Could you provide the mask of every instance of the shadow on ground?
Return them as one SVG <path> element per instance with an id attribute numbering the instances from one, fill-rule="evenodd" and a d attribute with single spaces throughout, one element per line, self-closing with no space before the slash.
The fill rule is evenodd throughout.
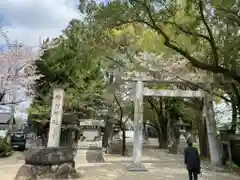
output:
<path id="1" fill-rule="evenodd" d="M 91 166 L 85 167 L 80 167 L 79 166 L 78 171 L 80 171 L 82 175 L 81 179 L 84 180 L 144 180 L 148 179 L 155 180 L 164 180 L 169 179 L 184 180 L 188 179 L 186 170 L 179 164 L 170 163 L 166 162 L 156 163 L 157 162 L 151 163 L 144 163 L 144 164 L 148 171 L 144 172 L 132 172 L 128 171 L 127 167 L 131 164 L 127 163 L 119 162 L 112 162 L 114 163 L 107 162 L 106 164 L 92 165 L 92 168 Z M 236 180 L 240 177 L 236 177 L 230 174 L 224 173 L 215 173 L 208 171 L 204 171 L 202 175 L 201 180 Z"/>

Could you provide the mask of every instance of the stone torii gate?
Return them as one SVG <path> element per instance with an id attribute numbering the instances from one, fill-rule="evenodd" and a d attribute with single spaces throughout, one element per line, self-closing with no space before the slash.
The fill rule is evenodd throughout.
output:
<path id="1" fill-rule="evenodd" d="M 205 119 L 214 118 L 214 112 L 212 107 L 209 107 L 213 100 L 212 96 L 207 91 L 199 90 L 195 91 L 189 90 L 159 90 L 151 89 L 144 87 L 144 83 L 148 83 L 150 82 L 154 83 L 167 84 L 186 84 L 186 82 L 175 80 L 173 81 L 154 79 L 150 77 L 144 77 L 140 75 L 134 78 L 121 76 L 117 75 L 118 81 L 129 82 L 135 82 L 135 88 L 134 111 L 134 128 L 133 151 L 133 155 L 132 164 L 128 167 L 129 171 L 145 171 L 147 170 L 142 163 L 142 156 L 143 134 L 143 97 L 146 96 L 172 97 L 193 98 L 204 98 L 204 112 L 207 118 Z M 214 124 L 209 123 L 208 134 L 216 133 L 212 130 L 211 130 Z M 207 90 L 212 91 L 209 84 L 205 86 Z M 215 146 L 218 144 L 213 144 L 211 146 Z M 210 151 L 214 148 L 210 147 Z"/>

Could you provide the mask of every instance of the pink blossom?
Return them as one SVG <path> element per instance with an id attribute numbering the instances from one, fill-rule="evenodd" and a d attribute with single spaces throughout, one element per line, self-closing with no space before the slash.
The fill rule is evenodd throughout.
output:
<path id="1" fill-rule="evenodd" d="M 29 90 L 27 91 L 31 91 L 32 87 L 32 86 L 35 82 L 40 76 L 37 76 L 36 73 L 35 60 L 39 58 L 39 51 L 34 51 L 33 48 L 26 46 L 22 45 L 20 46 L 16 43 L 15 42 L 15 46 L 8 51 L 6 52 L 0 52 L 0 94 L 6 94 L 14 88 L 24 87 L 25 88 Z M 0 35 L 4 36 L 8 45 L 9 41 L 6 36 L 7 35 L 2 34 L 0 30 Z"/>

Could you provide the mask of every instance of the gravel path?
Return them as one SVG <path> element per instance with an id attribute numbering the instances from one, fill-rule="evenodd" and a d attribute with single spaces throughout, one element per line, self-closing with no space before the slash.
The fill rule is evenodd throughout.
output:
<path id="1" fill-rule="evenodd" d="M 149 142 L 151 143 L 146 143 L 143 152 L 143 160 L 144 164 L 148 171 L 144 172 L 130 172 L 126 169 L 131 163 L 131 157 L 124 157 L 117 155 L 105 155 L 105 163 L 87 163 L 83 160 L 77 154 L 76 161 L 76 168 L 81 175 L 81 179 L 80 177 L 79 180 L 148 180 L 169 180 L 173 179 L 180 180 L 187 180 L 187 173 L 183 165 L 183 155 L 172 155 L 158 149 L 154 148 L 154 142 Z M 21 153 L 15 153 L 14 156 L 4 159 L 0 159 L 0 174 L 1 180 L 14 180 L 15 175 L 19 168 L 23 163 L 22 157 Z M 222 173 L 210 171 L 206 169 L 202 169 L 202 178 L 200 175 L 200 180 L 239 180 L 240 178 L 229 173 Z"/>

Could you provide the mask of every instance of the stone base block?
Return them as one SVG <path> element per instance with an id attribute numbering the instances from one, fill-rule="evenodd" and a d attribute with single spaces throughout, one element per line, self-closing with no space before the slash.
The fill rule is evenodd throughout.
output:
<path id="1" fill-rule="evenodd" d="M 50 166 L 43 166 L 29 165 L 25 164 L 19 169 L 15 178 L 15 180 L 41 180 L 45 179 L 50 180 L 61 180 L 72 179 L 76 179 L 80 177 L 79 173 L 77 173 L 74 167 L 74 164 L 70 163 L 63 163 L 65 164 Z"/>
<path id="2" fill-rule="evenodd" d="M 115 154 L 117 155 L 122 154 L 122 140 L 115 140 L 110 143 L 108 148 L 107 151 L 108 154 L 112 154 L 115 155 Z M 130 153 L 128 149 L 127 150 L 127 146 L 126 149 L 125 156 L 129 156 Z"/>
<path id="3" fill-rule="evenodd" d="M 26 151 L 25 154 L 25 162 L 26 164 L 39 165 L 45 166 L 49 165 L 55 165 L 67 163 L 70 163 L 74 161 L 74 155 L 76 150 L 73 149 L 68 147 L 49 147 L 47 148 L 32 148 Z"/>
<path id="4" fill-rule="evenodd" d="M 130 164 L 132 165 L 128 166 L 128 170 L 131 171 L 147 171 L 147 170 L 143 164 Z"/>
<path id="5" fill-rule="evenodd" d="M 103 154 L 103 151 L 101 149 L 97 150 L 87 149 L 89 150 L 79 150 L 78 157 L 79 158 L 84 161 L 88 163 L 98 163 L 105 162 Z"/>

